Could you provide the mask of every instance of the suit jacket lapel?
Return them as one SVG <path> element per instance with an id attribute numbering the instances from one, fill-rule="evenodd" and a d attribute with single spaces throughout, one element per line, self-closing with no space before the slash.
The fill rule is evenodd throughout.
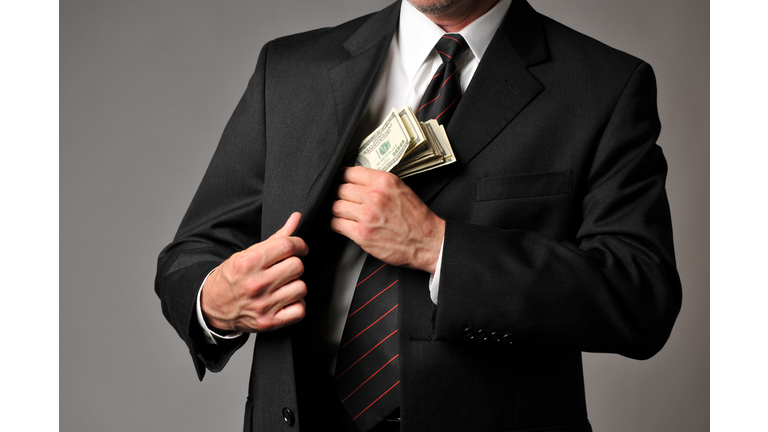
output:
<path id="1" fill-rule="evenodd" d="M 335 104 L 338 134 L 338 140 L 335 148 L 323 167 L 316 175 L 307 193 L 304 214 L 308 216 L 303 218 L 299 230 L 307 226 L 313 221 L 341 163 L 350 140 L 364 111 L 375 85 L 379 70 L 388 50 L 397 27 L 400 3 L 396 2 L 385 9 L 375 14 L 344 42 L 343 48 L 350 54 L 346 60 L 328 69 L 327 73 Z"/>
<path id="2" fill-rule="evenodd" d="M 329 126 L 338 129 L 337 134 L 338 139 L 333 150 L 320 171 L 311 171 L 306 174 L 315 178 L 308 189 L 302 212 L 303 217 L 294 235 L 305 237 L 318 233 L 310 228 L 344 155 L 347 145 L 363 112 L 375 84 L 377 73 L 385 56 L 397 25 L 399 2 L 374 15 L 344 42 L 344 48 L 349 57 L 326 71 L 335 103 L 337 124 Z M 296 387 L 293 373 L 294 369 L 292 342 L 289 338 L 299 327 L 293 326 L 278 331 L 263 333 L 254 349 L 254 365 L 251 370 L 249 394 L 255 394 L 257 399 L 267 401 L 279 399 L 296 406 Z M 273 376 L 280 376 L 285 385 L 280 386 L 282 393 L 279 398 L 264 396 L 264 387 L 259 382 L 268 382 L 271 378 L 264 378 L 265 373 Z M 273 418 L 264 414 L 269 404 L 256 404 L 253 416 L 256 421 L 269 425 Z M 272 345 L 274 349 L 261 349 L 265 344 Z"/>
<path id="3" fill-rule="evenodd" d="M 406 182 L 427 203 L 468 163 L 492 141 L 543 89 L 541 83 L 528 71 L 528 67 L 546 60 L 549 56 L 540 17 L 525 1 L 515 0 L 487 49 L 447 129 L 447 133 L 457 159 L 454 164 L 408 178 Z"/>

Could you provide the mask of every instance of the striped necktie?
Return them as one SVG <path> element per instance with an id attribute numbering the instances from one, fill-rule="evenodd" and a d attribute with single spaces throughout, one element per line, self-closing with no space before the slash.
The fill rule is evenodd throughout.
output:
<path id="1" fill-rule="evenodd" d="M 422 98 L 416 114 L 419 121 L 425 121 L 429 119 L 436 119 L 440 124 L 447 125 L 461 98 L 462 92 L 456 62 L 469 46 L 459 33 L 443 35 L 435 47 L 443 61 L 432 78 Z"/>
<path id="2" fill-rule="evenodd" d="M 400 407 L 400 365 L 398 341 L 398 269 L 369 255 L 366 259 L 355 290 L 339 347 L 334 382 L 335 391 L 356 426 L 363 432 L 370 430 Z M 444 61 L 428 85 L 417 113 L 417 118 L 423 121 L 434 118 L 441 124 L 447 125 L 461 97 L 461 89 L 455 60 L 465 51 L 467 44 L 460 34 L 447 34 L 442 37 L 435 48 Z"/>
<path id="3" fill-rule="evenodd" d="M 397 268 L 383 263 L 372 256 L 368 256 L 361 272 L 353 297 L 339 347 L 334 382 L 335 391 L 355 424 L 362 431 L 367 431 L 382 421 L 400 406 L 400 376 L 398 342 L 398 319 Z"/>

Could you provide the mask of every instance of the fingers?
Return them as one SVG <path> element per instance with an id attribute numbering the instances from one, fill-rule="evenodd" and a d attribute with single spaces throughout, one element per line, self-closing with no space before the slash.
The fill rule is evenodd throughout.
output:
<path id="1" fill-rule="evenodd" d="M 372 190 L 384 194 L 395 192 L 407 187 L 398 177 L 387 172 L 358 166 L 354 167 L 344 168 L 341 173 L 342 183 L 337 190 L 337 194 L 340 198 L 354 202 L 361 203 L 366 201 L 366 198 Z"/>
<path id="2" fill-rule="evenodd" d="M 303 281 L 296 279 L 282 286 L 271 294 L 268 299 L 269 306 L 268 308 L 268 312 L 274 315 L 287 306 L 298 301 L 302 301 L 307 294 L 307 289 L 306 285 Z"/>
<path id="3" fill-rule="evenodd" d="M 334 217 L 352 220 L 358 220 L 358 213 L 361 209 L 363 207 L 359 204 L 347 201 L 339 200 L 333 203 L 331 208 L 331 212 Z"/>
<path id="4" fill-rule="evenodd" d="M 375 170 L 370 168 L 366 168 L 361 166 L 357 166 L 353 167 L 346 167 L 341 170 L 341 177 L 343 182 L 361 185 L 370 185 L 376 175 L 381 175 L 382 171 Z"/>
<path id="5" fill-rule="evenodd" d="M 387 211 L 391 211 L 393 203 L 392 194 L 397 195 L 397 177 L 385 172 L 361 167 L 342 168 L 340 178 L 347 183 L 340 184 L 337 190 L 338 200 L 334 201 L 331 210 L 333 217 L 331 221 L 331 228 L 336 232 L 360 244 L 361 236 L 359 230 L 365 226 L 376 226 L 381 225 Z"/>
<path id="6" fill-rule="evenodd" d="M 272 313 L 258 314 L 250 314 L 241 316 L 233 326 L 235 330 L 253 333 L 271 332 L 292 324 L 298 323 L 305 317 L 306 305 L 304 298 L 277 309 Z"/>
<path id="7" fill-rule="evenodd" d="M 296 211 L 288 219 L 284 225 L 266 240 L 255 244 L 245 250 L 234 254 L 215 270 L 206 282 L 201 303 L 205 317 L 215 326 L 224 329 L 235 329 L 250 332 L 270 331 L 297 322 L 304 317 L 304 297 L 307 293 L 306 285 L 299 279 L 305 270 L 300 258 L 308 254 L 308 247 L 304 240 L 291 235 L 296 231 L 302 215 Z"/>
<path id="8" fill-rule="evenodd" d="M 371 208 L 377 212 L 392 204 L 394 198 L 402 194 L 402 182 L 395 176 L 386 172 L 360 167 L 343 168 L 341 178 L 346 182 L 338 186 L 336 193 L 338 200 L 334 202 L 332 210 L 334 216 L 356 220 L 361 216 L 365 216 L 365 208 Z M 359 204 L 357 206 L 350 204 Z"/>
<path id="9" fill-rule="evenodd" d="M 271 238 L 262 242 L 255 244 L 238 254 L 236 270 L 240 273 L 244 274 L 263 271 L 277 263 L 293 256 L 302 257 L 308 255 L 308 247 L 302 238 L 294 237 L 283 237 Z"/>
<path id="10" fill-rule="evenodd" d="M 220 321 L 212 319 L 207 315 L 208 319 L 215 327 L 225 329 L 235 329 L 241 331 L 257 333 L 276 330 L 287 325 L 293 324 L 303 319 L 305 306 L 304 298 L 308 292 L 306 284 L 300 279 L 294 279 L 284 283 L 273 280 L 267 281 L 263 280 L 267 285 L 256 283 L 246 295 L 233 300 L 227 308 L 229 313 L 225 312 Z M 302 271 L 293 271 L 292 274 L 299 275 Z M 263 279 L 267 279 L 266 274 Z"/>
<path id="11" fill-rule="evenodd" d="M 304 267 L 302 261 L 296 257 L 291 257 L 279 262 L 265 270 L 260 274 L 260 279 L 267 282 L 263 284 L 264 288 L 264 292 L 268 294 L 277 290 L 292 281 L 299 279 L 302 275 L 304 271 Z"/>
<path id="12" fill-rule="evenodd" d="M 337 197 L 342 200 L 357 203 L 363 203 L 363 196 L 366 190 L 366 188 L 362 186 L 350 183 L 343 183 L 338 187 L 337 192 Z"/>
<path id="13" fill-rule="evenodd" d="M 304 298 L 307 293 L 307 288 L 303 281 L 299 280 L 295 280 L 283 286 L 269 296 L 267 304 L 262 312 L 257 314 L 258 317 L 253 327 L 259 332 L 266 331 L 273 331 L 288 325 L 296 323 L 303 319 L 305 315 L 306 304 Z"/>
<path id="14" fill-rule="evenodd" d="M 270 237 L 263 241 L 255 244 L 242 252 L 242 257 L 245 261 L 243 269 L 247 271 L 265 269 L 289 257 L 294 256 L 302 257 L 308 255 L 308 247 L 302 238 L 291 236 L 298 226 L 301 219 L 301 213 L 295 211 L 289 217 L 285 224 Z"/>
<path id="15" fill-rule="evenodd" d="M 276 312 L 273 318 L 274 325 L 274 329 L 278 329 L 288 325 L 294 324 L 300 321 L 304 318 L 306 311 L 306 302 L 302 299 L 284 307 Z"/>
<path id="16" fill-rule="evenodd" d="M 339 234 L 340 234 L 359 244 L 359 239 L 357 235 L 355 235 L 359 223 L 353 220 L 336 217 L 331 219 L 331 226 L 332 230 Z"/>

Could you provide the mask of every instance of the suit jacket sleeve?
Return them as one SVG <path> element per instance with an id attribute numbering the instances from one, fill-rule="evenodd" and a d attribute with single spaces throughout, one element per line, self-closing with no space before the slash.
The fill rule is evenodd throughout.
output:
<path id="1" fill-rule="evenodd" d="M 573 239 L 556 239 L 534 231 L 522 229 L 503 229 L 447 219 L 439 301 L 434 327 L 436 340 L 463 340 L 466 328 L 506 335 L 509 343 L 586 351 L 618 353 L 633 358 L 647 358 L 656 353 L 667 340 L 680 307 L 681 289 L 675 266 L 669 210 L 664 186 L 667 167 L 660 148 L 655 143 L 660 130 L 656 105 L 655 78 L 649 65 L 642 63 L 628 80 L 596 147 L 592 165 L 588 167 L 580 213 L 571 216 L 577 227 Z"/>
<path id="2" fill-rule="evenodd" d="M 226 127 L 210 164 L 174 239 L 160 254 L 154 289 L 161 300 L 163 314 L 187 345 L 195 365 L 199 379 L 203 378 L 206 368 L 217 373 L 223 368 L 232 354 L 246 342 L 248 334 L 233 340 L 219 341 L 218 345 L 211 345 L 204 341 L 196 316 L 196 297 L 198 289 L 208 273 L 231 255 L 260 241 L 265 142 L 264 137 L 264 73 L 268 47 L 264 46 L 260 55 L 256 70 Z"/>

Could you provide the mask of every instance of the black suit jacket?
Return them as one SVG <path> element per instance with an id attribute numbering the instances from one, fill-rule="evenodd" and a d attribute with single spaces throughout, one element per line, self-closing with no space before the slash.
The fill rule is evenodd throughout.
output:
<path id="1" fill-rule="evenodd" d="M 680 307 L 681 289 L 675 266 L 669 211 L 665 192 L 666 162 L 656 142 L 660 129 L 656 108 L 655 79 L 649 65 L 539 15 L 524 0 L 515 0 L 490 44 L 447 130 L 458 162 L 411 178 L 407 183 L 447 223 L 438 307 L 429 302 L 426 273 L 402 270 L 399 309 L 403 431 L 448 430 L 590 430 L 586 414 L 581 361 L 581 351 L 616 353 L 638 359 L 651 357 L 665 344 Z M 310 253 L 306 259 L 307 318 L 296 326 L 257 335 L 245 419 L 245 430 L 311 430 L 329 421 L 336 407 L 323 360 L 330 354 L 316 333 L 328 302 L 333 267 L 341 242 L 328 228 L 331 187 L 347 146 L 374 87 L 376 76 L 397 26 L 399 2 L 382 11 L 339 26 L 278 39 L 264 46 L 255 72 L 226 129 L 210 165 L 173 242 L 160 254 L 156 287 L 166 317 L 187 344 L 201 380 L 205 370 L 219 371 L 246 337 L 212 347 L 199 340 L 194 308 L 196 293 L 205 275 L 225 258 L 274 233 L 294 210 L 304 214 L 297 234 L 308 242 Z"/>

